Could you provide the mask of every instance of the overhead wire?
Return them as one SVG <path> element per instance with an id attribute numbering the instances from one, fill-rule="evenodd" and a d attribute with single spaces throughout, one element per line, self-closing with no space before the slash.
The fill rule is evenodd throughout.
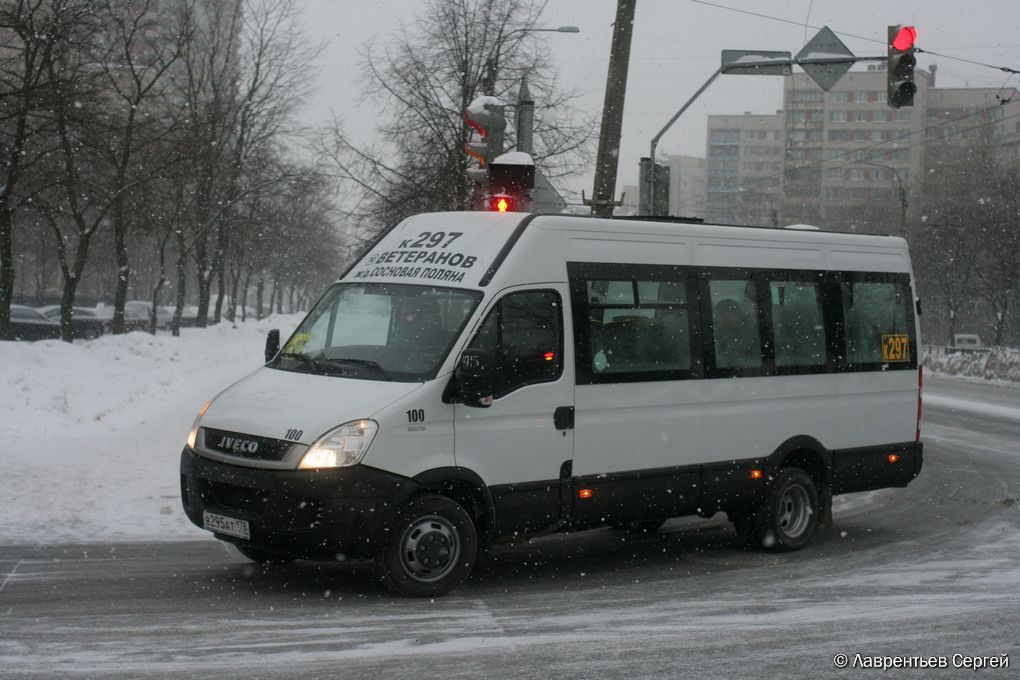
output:
<path id="1" fill-rule="evenodd" d="M 694 3 L 778 22 L 807 28 L 820 29 L 823 27 L 810 25 L 804 22 L 792 20 L 725 5 L 707 0 L 690 0 Z M 915 52 L 927 54 L 945 59 L 961 62 L 997 70 L 1012 74 L 1020 74 L 1020 70 L 1011 67 L 995 65 L 980 61 L 957 57 L 934 51 L 924 49 L 920 47 L 915 47 Z M 886 44 L 886 41 L 837 30 L 833 30 L 835 34 L 880 44 Z"/>

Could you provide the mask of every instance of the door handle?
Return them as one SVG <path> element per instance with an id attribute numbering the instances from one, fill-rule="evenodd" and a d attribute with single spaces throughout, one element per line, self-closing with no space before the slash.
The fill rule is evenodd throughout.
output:
<path id="1" fill-rule="evenodd" d="M 573 406 L 560 406 L 554 412 L 554 425 L 557 430 L 561 430 L 574 429 L 574 416 L 575 410 Z"/>

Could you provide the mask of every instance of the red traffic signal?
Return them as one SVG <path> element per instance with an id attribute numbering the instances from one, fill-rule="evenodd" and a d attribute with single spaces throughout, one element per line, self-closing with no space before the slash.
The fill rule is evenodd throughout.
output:
<path id="1" fill-rule="evenodd" d="M 488 208 L 490 211 L 503 212 L 516 212 L 517 208 L 517 198 L 509 194 L 503 193 L 494 194 L 489 197 Z"/>
<path id="2" fill-rule="evenodd" d="M 917 86 L 914 81 L 914 72 L 916 64 L 915 52 L 916 30 L 913 26 L 888 26 L 887 91 L 887 104 L 894 108 L 900 108 L 906 106 L 912 106 L 914 96 L 917 91 Z"/>
<path id="3" fill-rule="evenodd" d="M 893 48 L 900 51 L 905 51 L 913 48 L 917 35 L 916 29 L 912 26 L 899 27 L 899 28 L 892 42 Z"/>

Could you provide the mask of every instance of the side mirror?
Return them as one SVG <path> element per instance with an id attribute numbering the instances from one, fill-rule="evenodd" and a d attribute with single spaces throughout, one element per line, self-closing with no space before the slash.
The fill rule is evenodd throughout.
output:
<path id="1" fill-rule="evenodd" d="M 274 359 L 280 349 L 280 333 L 279 329 L 273 329 L 268 332 L 265 348 L 265 362 L 268 363 Z"/>
<path id="2" fill-rule="evenodd" d="M 462 401 L 466 406 L 477 407 L 491 407 L 494 391 L 495 359 L 491 351 L 474 347 L 463 350 L 454 373 Z"/>

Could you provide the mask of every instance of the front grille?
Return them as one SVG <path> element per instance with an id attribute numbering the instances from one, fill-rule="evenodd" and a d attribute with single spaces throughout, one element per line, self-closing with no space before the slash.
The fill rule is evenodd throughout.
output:
<path id="1" fill-rule="evenodd" d="M 215 482 L 207 480 L 205 486 L 215 505 L 225 508 L 239 510 L 257 514 L 262 513 L 269 498 L 269 494 L 267 490 L 242 487 L 220 482 Z"/>
<path id="2" fill-rule="evenodd" d="M 204 443 L 206 448 L 231 455 L 251 459 L 274 461 L 282 460 L 293 443 L 287 441 L 207 428 L 204 428 Z"/>

